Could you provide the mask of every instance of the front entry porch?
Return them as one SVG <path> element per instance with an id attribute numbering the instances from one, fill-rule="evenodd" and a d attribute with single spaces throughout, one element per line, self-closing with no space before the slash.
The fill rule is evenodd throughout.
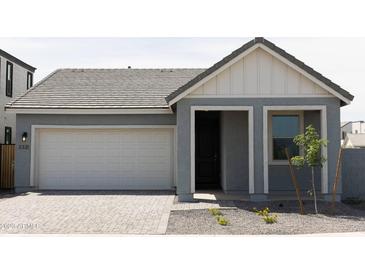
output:
<path id="1" fill-rule="evenodd" d="M 339 143 L 336 138 L 336 129 L 326 117 L 332 113 L 333 124 L 340 118 L 333 115 L 334 106 L 329 104 L 315 105 L 310 104 L 302 105 L 293 105 L 294 101 L 289 105 L 272 104 L 273 100 L 255 100 L 244 99 L 230 102 L 238 104 L 242 101 L 253 105 L 203 105 L 187 104 L 177 109 L 178 146 L 177 193 L 181 201 L 193 201 L 195 193 L 202 190 L 209 192 L 216 191 L 229 195 L 233 194 L 254 201 L 263 201 L 284 197 L 288 199 L 295 198 L 295 190 L 292 183 L 286 158 L 273 161 L 273 155 L 278 158 L 282 157 L 281 151 L 273 151 L 286 142 L 284 138 L 292 136 L 273 135 L 272 120 L 274 116 L 290 116 L 290 121 L 284 122 L 284 129 L 289 126 L 293 117 L 298 117 L 300 130 L 296 134 L 303 131 L 307 125 L 312 124 L 317 130 L 321 138 L 331 137 L 327 148 L 322 148 L 322 155 L 328 159 L 323 168 L 316 168 L 316 184 L 317 194 L 325 199 L 330 198 L 331 188 L 329 184 L 333 181 L 333 172 L 329 174 L 329 169 L 334 170 Z M 214 151 L 210 153 L 214 161 L 209 161 L 212 165 L 207 169 L 202 169 L 198 142 L 215 147 Z M 199 141 L 201 118 L 204 117 L 215 117 L 214 138 L 211 132 Z M 309 198 L 306 193 L 310 186 L 307 170 L 296 170 L 298 180 L 302 186 L 303 198 Z M 201 175 L 208 170 L 213 175 L 215 184 L 207 187 L 202 187 Z M 186 120 L 186 112 L 191 113 Z M 280 103 L 279 99 L 274 101 Z M 206 144 L 204 140 L 209 140 Z M 296 151 L 292 151 L 293 156 Z"/>
<path id="2" fill-rule="evenodd" d="M 191 188 L 192 194 L 202 190 L 215 191 L 220 191 L 226 194 L 234 193 L 247 196 L 254 191 L 254 179 L 253 130 L 253 108 L 242 106 L 237 107 L 217 106 L 193 106 L 191 109 L 191 175 Z"/>

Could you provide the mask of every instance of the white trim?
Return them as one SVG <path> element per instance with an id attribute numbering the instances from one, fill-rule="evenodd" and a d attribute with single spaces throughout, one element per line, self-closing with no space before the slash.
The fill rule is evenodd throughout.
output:
<path id="1" fill-rule="evenodd" d="M 170 106 L 174 104 L 182 98 L 184 97 L 203 84 L 207 82 L 211 79 L 242 58 L 252 52 L 259 47 L 259 44 L 257 44 L 246 50 L 225 64 L 221 67 L 202 79 L 191 87 L 186 90 L 171 100 L 169 103 Z"/>
<path id="2" fill-rule="evenodd" d="M 249 194 L 255 194 L 254 187 L 254 127 L 253 106 L 191 106 L 190 111 L 190 163 L 191 169 L 190 174 L 191 192 L 194 193 L 195 191 L 195 111 L 248 111 L 248 118 L 249 126 L 248 124 L 249 134 L 248 146 L 249 154 L 248 156 L 249 160 Z"/>
<path id="3" fill-rule="evenodd" d="M 174 178 L 173 186 L 176 186 L 177 172 L 177 125 L 31 125 L 31 134 L 30 138 L 31 146 L 31 154 L 30 159 L 31 157 L 30 168 L 30 186 L 35 186 L 34 181 L 35 183 L 35 174 L 36 176 L 35 170 L 36 166 L 35 162 L 36 156 L 36 150 L 35 152 L 36 146 L 37 138 L 36 134 L 38 129 L 129 129 L 127 128 L 134 129 L 159 129 L 157 128 L 164 129 L 173 129 L 173 136 L 174 142 L 173 140 L 174 161 L 175 161 L 174 165 L 174 169 L 173 180 Z"/>
<path id="4" fill-rule="evenodd" d="M 171 108 L 159 109 L 155 108 L 147 109 L 24 109 L 6 108 L 6 112 L 21 114 L 78 114 L 76 115 L 85 114 L 172 114 L 173 112 Z"/>
<path id="5" fill-rule="evenodd" d="M 258 43 L 240 54 L 224 65 L 199 81 L 191 87 L 186 90 L 174 98 L 169 102 L 169 106 L 173 105 L 182 98 L 188 96 L 192 92 L 205 83 L 239 60 L 244 57 L 258 48 L 260 48 L 275 57 L 288 66 L 315 83 L 322 88 L 334 96 L 336 96 L 347 104 L 351 104 L 351 101 L 321 81 L 314 77 L 304 70 L 290 61 L 261 43 Z M 285 95 L 281 96 L 270 96 L 266 98 L 278 98 L 285 97 L 289 98 L 294 97 L 331 97 L 326 95 L 304 95 L 298 96 Z M 198 95 L 196 96 L 192 96 L 189 98 L 220 98 L 222 97 L 211 95 L 206 96 Z M 235 96 L 231 98 L 245 98 L 247 95 L 239 96 Z M 261 98 L 262 96 L 259 95 L 251 97 L 256 97 Z M 248 94 L 247 98 L 251 98 Z M 224 97 L 228 97 L 225 94 Z"/>
<path id="6" fill-rule="evenodd" d="M 327 158 L 323 165 L 321 172 L 322 182 L 322 193 L 327 195 L 328 191 L 328 148 L 329 147 L 325 146 L 323 147 L 322 148 L 322 157 L 323 157 Z M 321 111 L 321 138 L 323 139 L 327 139 L 327 110 L 325 105 L 324 107 Z"/>
<path id="7" fill-rule="evenodd" d="M 309 105 L 287 106 L 263 106 L 263 147 L 264 169 L 264 193 L 267 194 L 269 193 L 269 189 L 268 168 L 269 164 L 268 157 L 268 111 L 272 111 L 299 110 L 307 111 L 305 110 L 319 110 L 321 114 L 321 138 L 327 139 L 327 107 L 324 105 Z M 324 194 L 328 193 L 328 166 L 327 161 L 323 165 L 322 170 L 321 177 L 321 192 Z M 327 147 L 322 147 L 322 156 L 327 159 L 328 151 Z"/>
<path id="8" fill-rule="evenodd" d="M 205 95 L 199 94 L 195 95 L 191 94 L 184 97 L 187 98 L 207 98 L 205 99 L 212 98 L 261 98 L 259 99 L 268 98 L 333 98 L 333 95 L 326 95 L 316 94 L 312 95 L 306 94 L 291 94 L 275 95 L 255 94 L 257 95 L 251 94 L 246 94 L 240 95 L 234 94 L 236 95 L 219 94 L 215 95 L 213 94 L 209 94 Z"/>

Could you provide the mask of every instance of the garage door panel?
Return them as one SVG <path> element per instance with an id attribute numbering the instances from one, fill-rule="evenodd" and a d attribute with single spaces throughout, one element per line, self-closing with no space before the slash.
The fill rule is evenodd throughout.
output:
<path id="1" fill-rule="evenodd" d="M 162 129 L 40 129 L 37 152 L 38 162 L 38 184 L 40 189 L 169 189 L 173 186 L 174 151 L 173 130 L 169 128 Z"/>

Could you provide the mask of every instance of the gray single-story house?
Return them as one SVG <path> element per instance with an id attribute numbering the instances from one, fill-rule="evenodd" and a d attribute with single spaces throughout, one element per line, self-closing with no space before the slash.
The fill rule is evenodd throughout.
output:
<path id="1" fill-rule="evenodd" d="M 305 64 L 264 38 L 255 38 L 207 69 L 59 69 L 38 83 L 24 94 L 6 106 L 7 111 L 16 112 L 16 152 L 15 185 L 18 191 L 31 190 L 88 189 L 144 189 L 175 189 L 180 200 L 191 200 L 196 191 L 202 189 L 219 189 L 226 193 L 236 193 L 249 196 L 253 200 L 262 200 L 276 194 L 290 194 L 294 193 L 283 148 L 288 146 L 292 155 L 300 153 L 292 141 L 293 137 L 302 132 L 308 124 L 314 125 L 322 137 L 329 139 L 329 145 L 320 152 L 328 159 L 322 168 L 316 169 L 317 187 L 323 198 L 329 197 L 335 174 L 337 154 L 340 146 L 340 108 L 353 100 L 352 95 Z M 309 188 L 309 173 L 306 169 L 296 172 L 304 192 Z"/>

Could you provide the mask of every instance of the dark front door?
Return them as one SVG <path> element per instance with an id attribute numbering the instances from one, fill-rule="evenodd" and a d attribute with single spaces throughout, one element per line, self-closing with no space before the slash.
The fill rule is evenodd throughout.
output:
<path id="1" fill-rule="evenodd" d="M 195 146 L 195 179 L 196 189 L 215 189 L 220 188 L 220 178 L 219 142 L 219 112 L 210 111 L 206 112 L 196 111 Z"/>

